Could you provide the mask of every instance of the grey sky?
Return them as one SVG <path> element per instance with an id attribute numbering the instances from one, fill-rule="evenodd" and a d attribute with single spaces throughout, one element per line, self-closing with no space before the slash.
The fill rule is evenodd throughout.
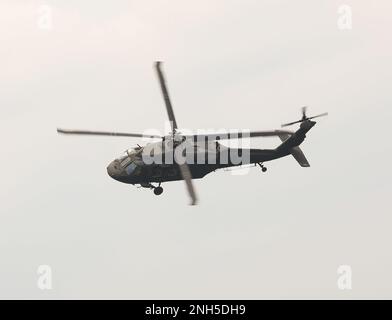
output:
<path id="1" fill-rule="evenodd" d="M 392 49 L 389 32 L 392 28 L 390 1 L 334 1 L 330 0 L 268 1 L 118 1 L 114 2 L 80 1 L 3 1 L 0 5 L 0 90 L 2 158 L 0 245 L 0 298 L 387 298 L 392 298 L 392 275 L 390 188 L 392 151 L 390 142 Z M 290 157 L 268 163 L 268 173 L 253 168 L 247 176 L 221 171 L 195 181 L 200 200 L 200 206 L 189 208 L 184 183 L 165 183 L 163 196 L 157 198 L 150 191 L 119 183 L 109 178 L 105 168 L 111 160 L 141 140 L 122 138 L 57 136 L 56 127 L 139 132 L 151 128 L 163 130 L 166 113 L 152 65 L 162 59 L 179 127 L 194 129 L 242 128 L 268 130 L 300 117 L 300 107 L 308 104 L 310 114 L 329 112 L 311 131 L 302 147 L 312 167 L 303 169 Z M 351 265 L 353 272 L 353 290 L 338 291 L 336 269 L 343 264 Z M 53 289 L 45 292 L 37 288 L 37 267 L 43 264 L 51 265 L 53 274 Z M 352 5 L 353 30 L 339 30 L 337 9 L 342 4 Z M 47 4 L 52 8 L 53 26 L 50 30 L 38 28 L 40 7 Z M 252 140 L 254 147 L 273 147 L 279 143 L 276 138 Z"/>

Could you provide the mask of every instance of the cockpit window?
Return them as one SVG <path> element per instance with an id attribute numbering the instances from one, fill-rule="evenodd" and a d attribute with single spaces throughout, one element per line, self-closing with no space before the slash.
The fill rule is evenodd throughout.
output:
<path id="1" fill-rule="evenodd" d="M 123 159 L 120 163 L 123 168 L 125 168 L 131 161 L 130 157 L 126 156 L 128 157 L 125 157 L 125 159 Z"/>
<path id="2" fill-rule="evenodd" d="M 130 149 L 126 150 L 123 155 L 116 159 L 120 162 L 120 165 L 124 168 L 128 167 L 130 164 L 136 160 L 137 160 L 141 159 L 143 148 L 141 147 L 136 147 L 138 148 Z"/>

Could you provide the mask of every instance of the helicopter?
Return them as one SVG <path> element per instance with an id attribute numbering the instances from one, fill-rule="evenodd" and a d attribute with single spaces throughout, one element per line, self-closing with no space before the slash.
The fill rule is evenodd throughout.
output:
<path id="1" fill-rule="evenodd" d="M 265 162 L 291 155 L 303 167 L 310 167 L 309 163 L 299 146 L 304 141 L 306 133 L 317 123 L 311 119 L 329 115 L 325 113 L 310 117 L 306 115 L 307 106 L 302 108 L 302 116 L 300 120 L 284 124 L 281 127 L 285 127 L 300 123 L 300 128 L 296 131 L 292 131 L 281 129 L 265 131 L 249 131 L 206 133 L 200 134 L 182 134 L 177 124 L 160 61 L 156 61 L 155 67 L 169 120 L 171 132 L 165 135 L 100 131 L 74 130 L 57 128 L 57 132 L 62 134 L 114 136 L 139 138 L 157 140 L 142 146 L 138 145 L 134 148 L 129 149 L 107 165 L 107 172 L 110 177 L 120 182 L 152 189 L 155 195 L 159 195 L 163 193 L 162 183 L 166 182 L 184 180 L 191 201 L 190 205 L 197 205 L 198 198 L 192 180 L 201 178 L 218 169 L 247 165 L 259 165 L 263 173 L 267 171 Z M 282 143 L 273 149 L 231 148 L 219 143 L 220 140 L 254 138 L 256 137 L 279 137 Z"/>

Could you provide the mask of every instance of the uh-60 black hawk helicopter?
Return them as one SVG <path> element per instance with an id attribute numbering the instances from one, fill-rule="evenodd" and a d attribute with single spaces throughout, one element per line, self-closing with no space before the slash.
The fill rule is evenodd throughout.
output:
<path id="1" fill-rule="evenodd" d="M 152 134 L 73 130 L 57 129 L 57 132 L 66 134 L 114 136 L 160 139 L 159 141 L 127 150 L 124 154 L 110 163 L 107 168 L 108 174 L 114 179 L 121 182 L 140 186 L 154 190 L 154 194 L 159 195 L 164 191 L 160 184 L 169 181 L 184 180 L 191 199 L 191 205 L 196 205 L 197 197 L 191 179 L 198 179 L 218 169 L 249 164 L 259 165 L 264 173 L 267 169 L 262 163 L 290 155 L 303 167 L 310 166 L 299 146 L 304 140 L 308 131 L 317 123 L 311 119 L 327 115 L 326 113 L 310 117 L 306 117 L 306 107 L 302 108 L 302 119 L 282 125 L 283 128 L 300 122 L 300 128 L 295 132 L 284 130 L 258 131 L 249 131 L 187 135 L 181 134 L 177 125 L 164 77 L 161 68 L 161 62 L 156 62 L 155 65 L 172 131 L 166 136 Z M 270 137 L 275 136 L 280 138 L 282 142 L 276 149 L 269 149 L 229 148 L 219 143 L 218 140 L 251 138 L 256 137 Z M 206 159 L 213 159 L 207 162 Z"/>

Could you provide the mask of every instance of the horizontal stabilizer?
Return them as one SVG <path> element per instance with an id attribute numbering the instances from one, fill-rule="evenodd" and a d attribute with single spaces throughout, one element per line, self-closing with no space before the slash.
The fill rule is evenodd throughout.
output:
<path id="1" fill-rule="evenodd" d="M 302 151 L 299 147 L 300 146 L 297 146 L 290 149 L 290 152 L 298 163 L 299 163 L 301 167 L 310 167 L 310 165 Z M 289 138 L 290 136 L 287 134 L 279 134 L 279 136 L 282 142 L 283 142 Z"/>
<path id="2" fill-rule="evenodd" d="M 291 148 L 291 153 L 295 159 L 300 165 L 300 166 L 305 167 L 310 167 L 310 165 L 302 151 L 298 146 Z"/>

